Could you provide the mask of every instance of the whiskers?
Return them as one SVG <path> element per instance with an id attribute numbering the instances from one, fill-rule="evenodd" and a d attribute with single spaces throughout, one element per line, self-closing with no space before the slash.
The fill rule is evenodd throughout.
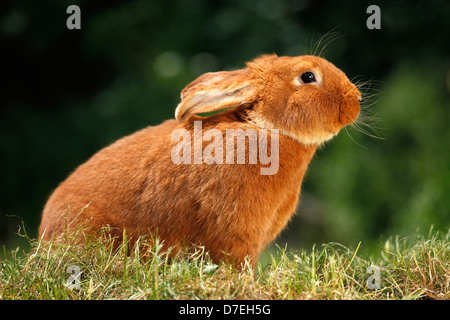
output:
<path id="1" fill-rule="evenodd" d="M 326 56 L 327 47 L 331 44 L 338 39 L 342 37 L 339 33 L 339 32 L 334 31 L 339 27 L 335 27 L 326 33 L 317 40 L 315 41 L 311 37 L 310 43 L 307 50 L 306 50 L 305 54 L 318 56 L 324 58 L 325 54 Z"/>
<path id="2" fill-rule="evenodd" d="M 386 129 L 379 126 L 380 118 L 376 116 L 373 106 L 377 103 L 377 98 L 382 92 L 372 87 L 378 83 L 371 79 L 367 80 L 353 78 L 352 81 L 361 93 L 360 112 L 356 120 L 349 126 L 345 127 L 345 131 L 352 141 L 361 146 L 351 135 L 349 129 L 350 128 L 371 138 L 384 140 L 384 138 L 380 132 Z"/>

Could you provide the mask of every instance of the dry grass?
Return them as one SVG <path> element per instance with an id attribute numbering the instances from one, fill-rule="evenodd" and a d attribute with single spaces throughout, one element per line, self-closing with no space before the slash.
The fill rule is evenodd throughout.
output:
<path id="1" fill-rule="evenodd" d="M 105 299 L 277 299 L 450 299 L 450 231 L 446 234 L 434 232 L 426 238 L 419 236 L 407 239 L 392 238 L 385 242 L 379 261 L 375 261 L 359 256 L 358 249 L 351 250 L 338 244 L 326 244 L 308 251 L 293 252 L 279 248 L 278 252 L 266 253 L 269 263 L 265 266 L 259 265 L 254 269 L 246 265 L 240 271 L 229 265 L 215 265 L 200 247 L 196 253 L 178 255 L 172 259 L 167 259 L 160 242 L 139 239 L 140 246 L 136 246 L 130 254 L 126 241 L 117 245 L 112 239 L 98 238 L 89 240 L 82 245 L 72 241 L 45 243 L 31 239 L 32 251 L 22 254 L 19 248 L 6 253 L 6 258 L 0 262 L 0 299 L 74 299 L 78 300 Z M 75 266 L 81 273 L 80 281 L 70 283 L 80 285 L 75 288 L 67 288 L 68 278 L 73 274 L 67 272 L 69 266 Z M 376 267 L 368 274 L 368 269 L 372 264 Z M 379 276 L 375 274 L 373 270 L 379 270 Z"/>

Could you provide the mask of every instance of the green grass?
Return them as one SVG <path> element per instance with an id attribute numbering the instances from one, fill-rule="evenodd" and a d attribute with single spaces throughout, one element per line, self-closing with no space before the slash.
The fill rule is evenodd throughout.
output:
<path id="1" fill-rule="evenodd" d="M 254 269 L 247 265 L 238 270 L 228 264 L 215 265 L 201 247 L 194 253 L 179 254 L 174 258 L 167 260 L 161 242 L 139 239 L 140 246 L 135 246 L 131 253 L 125 242 L 115 246 L 111 239 L 91 239 L 82 245 L 73 240 L 47 243 L 29 239 L 32 249 L 25 253 L 18 249 L 4 252 L 4 258 L 0 262 L 0 299 L 74 299 L 78 300 L 101 299 L 450 299 L 450 231 L 446 234 L 432 231 L 427 237 L 416 236 L 405 239 L 393 238 L 386 241 L 376 261 L 366 257 L 361 257 L 358 248 L 351 250 L 341 245 L 333 243 L 316 246 L 308 251 L 291 251 L 279 248 L 275 253 L 266 252 L 263 257 L 267 264 L 260 264 Z M 67 280 L 72 274 L 67 272 L 68 266 L 75 266 L 82 274 L 77 288 L 67 288 Z M 379 271 L 379 276 L 367 269 L 372 265 Z"/>

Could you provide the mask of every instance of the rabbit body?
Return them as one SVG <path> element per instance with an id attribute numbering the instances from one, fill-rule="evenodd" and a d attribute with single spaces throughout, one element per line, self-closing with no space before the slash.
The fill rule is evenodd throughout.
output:
<path id="1" fill-rule="evenodd" d="M 181 94 L 182 99 L 176 110 L 176 120 L 168 120 L 157 126 L 149 127 L 121 139 L 101 150 L 74 171 L 51 195 L 44 209 L 39 232 L 44 241 L 73 229 L 85 221 L 95 227 L 110 226 L 112 235 L 120 237 L 124 228 L 131 239 L 150 234 L 156 235 L 163 241 L 165 248 L 173 247 L 175 252 L 189 245 L 203 246 L 209 251 L 213 260 L 242 263 L 247 256 L 254 265 L 262 250 L 281 232 L 295 211 L 298 201 L 303 177 L 318 145 L 330 139 L 344 126 L 355 120 L 359 112 L 360 93 L 341 71 L 325 60 L 314 56 L 282 57 L 271 55 L 257 58 L 243 69 L 205 74 L 186 87 Z M 280 166 L 275 174 L 263 175 L 260 168 L 268 166 L 259 162 L 251 164 L 230 163 L 210 164 L 204 163 L 176 164 L 171 157 L 173 149 L 179 142 L 172 139 L 175 130 L 182 128 L 194 136 L 194 121 L 201 121 L 203 134 L 210 129 L 218 129 L 225 136 L 228 129 L 254 131 L 279 129 L 277 158 Z M 303 83 L 297 78 L 310 69 L 318 79 L 316 83 Z M 229 108 L 229 110 L 207 117 L 201 117 L 195 114 Z M 247 140 L 245 152 L 248 160 L 251 143 Z M 272 141 L 273 131 L 267 131 L 267 141 Z M 202 152 L 210 142 L 202 141 Z M 193 155 L 195 147 L 193 142 L 190 147 Z M 224 160 L 227 151 L 223 145 Z"/>

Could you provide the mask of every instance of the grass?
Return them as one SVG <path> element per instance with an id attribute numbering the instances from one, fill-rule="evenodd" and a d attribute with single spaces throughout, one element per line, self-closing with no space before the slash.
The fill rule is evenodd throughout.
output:
<path id="1" fill-rule="evenodd" d="M 138 240 L 140 245 L 131 250 L 125 241 L 117 245 L 112 239 L 92 238 L 82 245 L 73 240 L 69 241 L 46 243 L 30 239 L 32 249 L 24 254 L 19 248 L 8 252 L 4 249 L 4 258 L 0 262 L 0 299 L 69 299 L 80 300 L 105 299 L 300 299 L 450 299 L 450 231 L 446 234 L 431 231 L 428 237 L 419 236 L 403 239 L 398 237 L 387 240 L 376 261 L 359 256 L 358 248 L 351 250 L 341 245 L 333 243 L 316 246 L 308 251 L 292 251 L 280 248 L 274 253 L 265 252 L 266 265 L 258 264 L 254 269 L 246 264 L 240 271 L 227 264 L 215 265 L 201 246 L 196 252 L 180 254 L 170 260 L 162 250 L 163 246 L 158 240 L 148 241 L 142 238 Z M 80 271 L 79 281 L 74 278 Z"/>

